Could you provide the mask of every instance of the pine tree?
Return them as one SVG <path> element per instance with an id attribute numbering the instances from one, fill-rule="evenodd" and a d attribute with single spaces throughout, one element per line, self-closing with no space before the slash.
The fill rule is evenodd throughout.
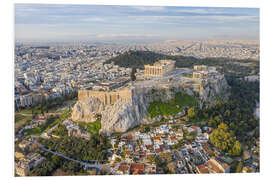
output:
<path id="1" fill-rule="evenodd" d="M 236 141 L 233 146 L 231 151 L 231 155 L 234 156 L 239 156 L 241 153 L 241 147 L 242 147 L 240 142 L 238 141 Z"/>
<path id="2" fill-rule="evenodd" d="M 190 108 L 188 110 L 188 117 L 191 118 L 195 116 L 195 111 L 194 107 Z"/>
<path id="3" fill-rule="evenodd" d="M 136 80 L 136 76 L 135 75 L 136 71 L 137 71 L 135 67 L 133 67 L 130 75 L 131 80 L 134 81 Z"/>

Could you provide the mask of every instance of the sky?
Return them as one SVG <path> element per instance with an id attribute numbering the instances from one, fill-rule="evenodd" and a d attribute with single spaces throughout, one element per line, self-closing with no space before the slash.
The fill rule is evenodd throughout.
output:
<path id="1" fill-rule="evenodd" d="M 118 6 L 84 5 L 26 4 L 15 4 L 15 41 L 89 41 L 102 41 L 115 40 L 119 41 L 127 39 L 132 40 L 204 40 L 209 39 L 213 40 L 217 39 L 228 40 L 234 39 L 255 40 L 259 39 L 259 8 L 226 8 L 204 7 L 184 7 L 162 6 Z"/>

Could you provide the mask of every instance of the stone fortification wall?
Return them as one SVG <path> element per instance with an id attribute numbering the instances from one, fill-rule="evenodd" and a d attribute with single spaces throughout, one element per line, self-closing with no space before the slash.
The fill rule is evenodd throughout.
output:
<path id="1" fill-rule="evenodd" d="M 84 90 L 79 90 L 78 93 L 78 100 L 81 100 L 86 99 L 90 97 L 95 97 L 99 99 L 104 105 L 111 105 L 115 103 L 118 99 L 131 99 L 132 101 L 132 90 L 125 88 L 127 89 L 124 89 L 116 91 L 109 91 L 111 92 L 102 91 Z"/>

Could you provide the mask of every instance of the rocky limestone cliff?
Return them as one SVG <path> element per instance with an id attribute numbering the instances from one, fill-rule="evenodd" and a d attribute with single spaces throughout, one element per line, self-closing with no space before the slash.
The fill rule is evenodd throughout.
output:
<path id="1" fill-rule="evenodd" d="M 102 112 L 101 125 L 101 133 L 108 134 L 112 133 L 113 132 L 123 132 L 127 131 L 130 127 L 133 127 L 139 124 L 140 124 L 140 119 L 141 121 L 143 115 L 139 113 L 138 105 L 131 102 L 131 100 L 125 100 L 119 99 L 114 105 L 110 106 L 106 106 L 105 110 Z"/>
<path id="2" fill-rule="evenodd" d="M 230 87 L 229 87 L 225 78 L 223 75 L 219 75 L 221 76 L 216 76 L 206 81 L 202 81 L 201 86 L 200 93 L 200 101 L 202 106 L 203 104 L 207 107 L 214 105 L 217 101 L 227 101 L 229 95 L 228 91 Z"/>
<path id="3" fill-rule="evenodd" d="M 100 133 L 109 135 L 114 132 L 124 132 L 131 128 L 135 127 L 137 125 L 151 123 L 159 118 L 152 119 L 147 116 L 148 112 L 147 111 L 149 103 L 154 101 L 159 100 L 167 102 L 174 97 L 175 93 L 180 91 L 196 97 L 199 101 L 201 108 L 204 104 L 207 107 L 213 105 L 217 100 L 225 101 L 228 96 L 228 86 L 224 76 L 219 74 L 219 75 L 206 80 L 199 81 L 200 88 L 196 92 L 192 86 L 183 86 L 182 82 L 178 80 L 173 81 L 166 84 L 157 83 L 153 86 L 143 86 L 135 85 L 133 92 L 132 99 L 119 99 L 112 105 L 103 105 L 96 97 L 92 97 L 78 101 L 73 108 L 72 117 L 73 121 L 78 121 L 91 122 L 95 121 L 95 114 L 101 114 L 101 128 Z M 198 84 L 198 81 L 195 82 Z"/>
<path id="4" fill-rule="evenodd" d="M 102 110 L 103 112 L 105 108 L 104 104 L 97 98 L 95 97 L 91 97 L 78 101 L 77 102 L 74 106 L 72 110 L 72 117 L 73 121 L 93 122 L 96 121 L 96 119 L 95 115 L 97 114 L 101 114 Z"/>

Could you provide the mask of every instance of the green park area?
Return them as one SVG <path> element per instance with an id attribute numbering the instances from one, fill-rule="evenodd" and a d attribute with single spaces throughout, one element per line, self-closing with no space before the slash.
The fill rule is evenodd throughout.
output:
<path id="1" fill-rule="evenodd" d="M 52 117 L 48 118 L 45 124 L 41 126 L 34 128 L 25 130 L 24 132 L 28 132 L 27 133 L 28 136 L 33 135 L 38 135 L 42 134 L 42 133 L 47 131 L 54 126 L 63 121 L 71 116 L 71 114 L 69 110 L 64 110 L 60 116 L 58 117 Z"/>
<path id="2" fill-rule="evenodd" d="M 173 99 L 169 102 L 155 101 L 150 103 L 150 105 L 148 109 L 149 117 L 153 118 L 154 117 L 161 115 L 174 115 L 182 111 L 184 109 L 181 109 L 185 106 L 193 107 L 193 106 L 197 105 L 197 101 L 194 97 L 184 93 L 179 92 L 175 94 L 175 98 Z"/>
<path id="3" fill-rule="evenodd" d="M 194 76 L 190 73 L 184 73 L 183 76 L 185 77 L 192 78 Z"/>
<path id="4" fill-rule="evenodd" d="M 16 131 L 22 127 L 30 123 L 30 122 L 35 115 L 42 114 L 40 109 L 34 108 L 30 109 L 26 109 L 15 112 L 15 131 Z"/>
<path id="5" fill-rule="evenodd" d="M 16 131 L 22 127 L 23 126 L 30 122 L 34 114 L 34 113 L 37 114 L 39 113 L 37 112 L 34 112 L 30 109 L 24 109 L 26 110 L 22 110 L 18 112 L 15 112 L 15 131 Z"/>
<path id="6" fill-rule="evenodd" d="M 67 131 L 66 126 L 60 123 L 57 128 L 55 128 L 52 132 L 53 135 L 60 137 L 64 137 L 68 135 L 68 129 Z"/>
<path id="7" fill-rule="evenodd" d="M 94 122 L 87 123 L 85 122 L 79 122 L 79 126 L 84 129 L 85 129 L 91 134 L 98 134 L 101 127 L 101 120 L 100 118 L 98 119 Z"/>
<path id="8" fill-rule="evenodd" d="M 16 131 L 21 128 L 21 127 L 29 122 L 30 122 L 30 121 L 32 118 L 31 114 L 29 115 L 15 114 L 15 131 Z"/>

